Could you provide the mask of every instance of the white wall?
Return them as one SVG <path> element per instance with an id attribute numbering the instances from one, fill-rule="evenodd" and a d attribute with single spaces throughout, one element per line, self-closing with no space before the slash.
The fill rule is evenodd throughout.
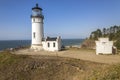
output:
<path id="1" fill-rule="evenodd" d="M 43 19 L 41 18 L 32 18 L 32 44 L 42 44 L 42 39 L 44 35 L 43 32 Z M 35 32 L 35 39 L 34 37 L 33 33 L 34 34 Z"/>
<path id="2" fill-rule="evenodd" d="M 112 54 L 113 41 L 108 41 L 108 39 L 98 39 L 101 41 L 96 41 L 96 52 L 97 56 L 99 53 L 106 54 Z"/>
<path id="3" fill-rule="evenodd" d="M 34 51 L 38 51 L 43 50 L 43 47 L 42 46 L 32 45 L 31 44 L 31 49 L 36 50 Z"/>
<path id="4" fill-rule="evenodd" d="M 43 49 L 47 51 L 57 51 L 61 50 L 61 39 L 57 41 L 46 41 L 42 42 L 43 46 Z M 48 44 L 49 42 L 50 46 L 48 48 Z M 55 42 L 55 48 L 53 45 Z"/>

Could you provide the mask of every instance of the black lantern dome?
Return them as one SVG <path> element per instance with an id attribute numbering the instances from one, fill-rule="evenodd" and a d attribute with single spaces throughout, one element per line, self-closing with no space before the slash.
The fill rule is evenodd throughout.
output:
<path id="1" fill-rule="evenodd" d="M 43 9 L 39 7 L 38 4 L 38 2 L 35 7 L 32 8 L 32 10 L 39 9 L 37 10 L 41 10 Z"/>

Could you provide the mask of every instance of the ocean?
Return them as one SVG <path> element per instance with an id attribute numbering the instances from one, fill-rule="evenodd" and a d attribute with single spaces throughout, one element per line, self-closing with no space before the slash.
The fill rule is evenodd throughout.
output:
<path id="1" fill-rule="evenodd" d="M 31 40 L 1 40 L 0 43 L 0 50 L 4 50 L 10 48 L 17 48 L 23 46 L 30 46 L 31 44 Z M 78 45 L 78 46 L 85 40 L 83 39 L 62 39 L 62 45 L 67 46 L 71 46 Z"/>

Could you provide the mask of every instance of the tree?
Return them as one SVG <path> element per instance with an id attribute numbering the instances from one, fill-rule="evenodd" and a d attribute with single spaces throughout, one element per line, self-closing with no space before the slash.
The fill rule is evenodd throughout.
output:
<path id="1" fill-rule="evenodd" d="M 103 28 L 103 37 L 105 37 L 106 33 L 106 28 Z"/>
<path id="2" fill-rule="evenodd" d="M 98 37 L 102 37 L 102 31 L 99 29 L 97 29 L 97 33 Z"/>
<path id="3" fill-rule="evenodd" d="M 108 27 L 107 29 L 107 35 L 111 34 L 110 33 L 110 29 Z"/>
<path id="4" fill-rule="evenodd" d="M 114 25 L 113 28 L 114 29 L 114 33 L 117 33 L 118 29 L 118 26 Z"/>
<path id="5" fill-rule="evenodd" d="M 118 39 L 117 40 L 114 44 L 117 48 L 118 49 L 120 49 L 120 38 Z"/>

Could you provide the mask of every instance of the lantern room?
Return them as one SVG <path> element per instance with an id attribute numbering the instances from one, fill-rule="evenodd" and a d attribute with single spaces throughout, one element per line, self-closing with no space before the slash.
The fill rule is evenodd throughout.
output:
<path id="1" fill-rule="evenodd" d="M 42 14 L 42 8 L 39 7 L 37 3 L 36 6 L 32 8 L 32 17 L 31 15 L 32 19 L 34 17 L 39 17 L 44 18 L 44 16 Z"/>

